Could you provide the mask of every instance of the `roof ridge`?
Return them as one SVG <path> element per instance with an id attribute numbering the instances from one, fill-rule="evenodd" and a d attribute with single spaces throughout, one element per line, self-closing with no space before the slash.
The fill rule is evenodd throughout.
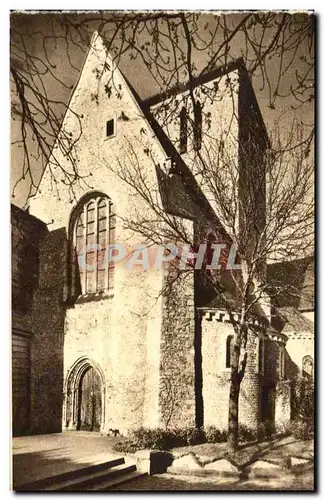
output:
<path id="1" fill-rule="evenodd" d="M 142 100 L 141 103 L 145 106 L 150 107 L 161 102 L 170 97 L 174 95 L 182 93 L 190 88 L 194 88 L 226 74 L 239 68 L 243 68 L 246 69 L 243 58 L 241 57 L 232 61 L 226 65 L 220 66 L 213 69 L 207 72 L 202 73 L 192 79 L 191 86 L 189 82 L 185 83 L 178 82 L 171 88 L 166 91 L 157 93 L 154 95 Z"/>

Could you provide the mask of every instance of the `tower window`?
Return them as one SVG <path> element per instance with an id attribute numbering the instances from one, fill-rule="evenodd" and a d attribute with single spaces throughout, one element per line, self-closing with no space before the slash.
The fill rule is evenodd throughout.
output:
<path id="1" fill-rule="evenodd" d="M 234 336 L 233 335 L 229 335 L 226 340 L 226 368 L 230 368 L 231 366 L 231 359 L 233 347 L 234 340 Z"/>
<path id="2" fill-rule="evenodd" d="M 184 106 L 181 110 L 180 115 L 180 154 L 186 153 L 187 151 L 188 131 L 188 122 L 187 111 L 185 107 Z"/>
<path id="3" fill-rule="evenodd" d="M 200 101 L 196 101 L 194 109 L 194 147 L 197 152 L 201 149 L 202 137 L 202 109 Z"/>
<path id="4" fill-rule="evenodd" d="M 277 368 L 278 377 L 281 379 L 283 379 L 285 375 L 285 354 L 283 346 L 279 347 L 279 354 Z"/>
<path id="5" fill-rule="evenodd" d="M 106 121 L 106 138 L 111 137 L 115 135 L 115 120 L 113 119 Z"/>
<path id="6" fill-rule="evenodd" d="M 258 355 L 258 368 L 259 374 L 263 375 L 264 373 L 264 340 L 263 338 L 259 338 Z"/>

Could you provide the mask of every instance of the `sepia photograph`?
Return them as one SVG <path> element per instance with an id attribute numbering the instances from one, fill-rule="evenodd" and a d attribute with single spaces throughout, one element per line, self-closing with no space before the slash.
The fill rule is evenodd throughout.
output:
<path id="1" fill-rule="evenodd" d="M 314 11 L 84 10 L 10 10 L 10 183 L 11 255 L 10 420 L 11 490 L 22 492 L 95 492 L 316 491 L 314 455 L 315 409 L 315 64 L 317 16 Z"/>

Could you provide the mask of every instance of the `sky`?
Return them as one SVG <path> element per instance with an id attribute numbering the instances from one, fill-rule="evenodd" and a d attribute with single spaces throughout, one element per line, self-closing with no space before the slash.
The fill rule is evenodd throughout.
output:
<path id="1" fill-rule="evenodd" d="M 13 55 L 17 54 L 16 47 L 25 44 L 26 51 L 39 59 L 37 64 L 40 71 L 43 67 L 41 62 L 45 57 L 45 51 L 52 68 L 52 74 L 64 84 L 59 83 L 52 75 L 42 76 L 42 81 L 50 98 L 57 101 L 66 103 L 70 97 L 73 86 L 77 79 L 87 48 L 85 41 L 80 40 L 75 36 L 67 47 L 60 24 L 62 17 L 58 13 L 44 14 L 11 14 L 11 23 L 13 30 L 11 38 L 11 51 Z M 293 110 L 291 105 L 295 104 L 293 97 L 278 99 L 274 110 L 269 108 L 269 93 L 268 86 L 261 90 L 262 84 L 261 79 L 256 76 L 251 80 L 267 129 L 271 130 L 279 117 L 282 130 L 289 128 L 294 118 L 305 123 L 312 123 L 314 119 L 313 104 L 305 105 L 298 111 Z M 142 99 L 146 98 L 160 91 L 159 86 L 155 83 L 146 67 L 139 59 L 131 60 L 128 52 L 120 61 L 120 68 Z M 303 71 L 303 56 L 309 55 L 308 44 L 304 43 L 300 46 L 298 56 L 285 75 L 282 81 L 282 89 L 288 89 L 295 80 L 297 71 Z M 23 150 L 14 146 L 12 150 L 11 173 L 11 187 L 21 174 L 21 169 Z M 24 206 L 29 188 L 29 180 L 20 182 L 15 192 L 15 198 L 11 201 L 20 206 Z M 211 13 L 201 16 L 198 23 L 199 35 L 204 41 L 205 26 L 207 21 L 212 32 L 218 17 Z M 270 88 L 274 87 L 279 69 L 279 56 L 267 61 Z M 192 57 L 198 71 L 203 68 L 208 60 L 207 51 L 193 50 Z M 235 43 L 231 44 L 230 53 L 232 57 L 240 57 L 244 39 L 237 36 Z M 12 142 L 18 137 L 20 132 L 20 121 L 12 121 L 11 132 Z M 228 26 L 238 21 L 247 14 L 227 14 L 226 18 Z M 89 22 L 87 29 L 90 37 L 92 31 L 98 28 L 98 22 Z M 38 179 L 42 173 L 39 162 L 35 162 L 34 173 Z M 138 41 L 139 45 L 147 39 L 145 34 Z M 217 47 L 221 40 L 216 37 L 213 47 Z M 55 111 L 59 114 L 62 107 L 56 105 Z M 85 19 L 85 14 L 80 14 L 76 19 Z M 179 44 L 183 46 L 185 40 L 179 40 Z"/>

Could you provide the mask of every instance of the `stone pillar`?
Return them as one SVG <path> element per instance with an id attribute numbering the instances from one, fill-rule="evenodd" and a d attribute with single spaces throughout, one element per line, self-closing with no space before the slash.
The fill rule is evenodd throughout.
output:
<path id="1" fill-rule="evenodd" d="M 167 427 L 174 427 L 195 426 L 196 415 L 195 396 L 195 318 L 194 295 L 194 272 L 183 273 L 174 280 L 172 266 L 164 279 L 169 280 L 168 294 L 163 298 L 160 358 L 159 409 L 161 425 Z"/>
<path id="2" fill-rule="evenodd" d="M 259 372 L 259 362 L 258 358 L 259 342 L 257 335 L 249 331 L 247 346 L 247 354 L 248 352 L 247 364 L 244 377 L 241 384 L 239 400 L 239 423 L 243 424 L 252 429 L 256 429 L 260 421 L 261 413 L 260 376 L 262 376 Z"/>
<path id="3" fill-rule="evenodd" d="M 222 322 L 222 316 L 211 311 L 204 314 L 202 320 L 202 367 L 203 389 L 204 419 L 204 426 L 215 426 L 221 429 L 227 429 L 228 423 L 229 390 L 230 376 L 230 368 L 226 368 L 226 343 L 228 335 L 233 335 L 233 329 L 231 324 Z"/>

